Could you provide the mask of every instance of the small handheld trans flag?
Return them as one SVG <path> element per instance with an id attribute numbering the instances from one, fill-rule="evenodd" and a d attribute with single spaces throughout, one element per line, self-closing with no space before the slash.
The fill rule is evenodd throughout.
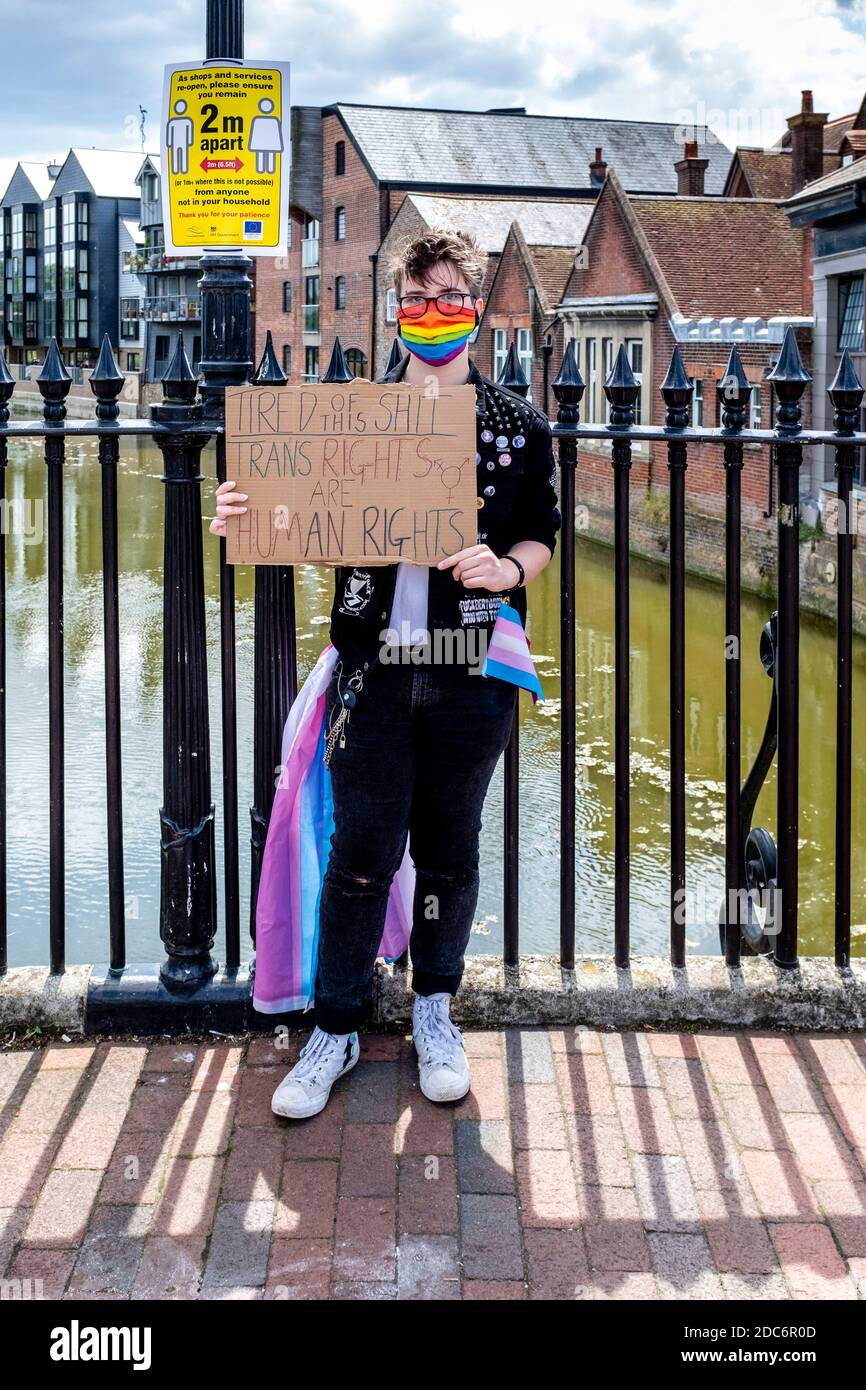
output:
<path id="1" fill-rule="evenodd" d="M 500 605 L 487 649 L 481 674 L 510 682 L 530 691 L 534 702 L 544 699 L 543 692 L 530 652 L 528 640 L 519 615 L 511 604 L 504 599 Z"/>

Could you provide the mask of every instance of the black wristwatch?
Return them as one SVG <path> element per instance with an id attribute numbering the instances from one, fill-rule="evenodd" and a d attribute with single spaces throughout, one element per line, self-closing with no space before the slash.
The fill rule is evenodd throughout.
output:
<path id="1" fill-rule="evenodd" d="M 513 554 L 507 553 L 501 558 L 507 558 L 517 567 L 518 573 L 518 579 L 516 583 L 510 587 L 512 589 L 522 588 L 525 585 L 526 577 L 524 568 L 519 560 Z"/>

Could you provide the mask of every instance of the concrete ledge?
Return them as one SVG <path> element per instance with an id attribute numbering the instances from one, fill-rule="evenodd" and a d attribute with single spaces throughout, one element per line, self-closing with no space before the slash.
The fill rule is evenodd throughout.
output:
<path id="1" fill-rule="evenodd" d="M 494 957 L 471 957 L 453 1011 L 456 1022 L 470 1028 L 496 1028 L 508 1025 L 579 1025 L 625 1029 L 658 1026 L 704 1025 L 743 1028 L 772 1027 L 805 1030 L 849 1030 L 866 1028 L 866 960 L 856 960 L 850 971 L 840 972 L 828 958 L 803 958 L 797 971 L 781 971 L 765 958 L 747 959 L 739 970 L 729 970 L 721 959 L 690 957 L 685 969 L 675 970 L 665 957 L 636 957 L 629 969 L 618 969 L 608 957 L 580 957 L 573 972 L 563 971 L 553 956 L 523 956 L 518 967 L 506 968 Z M 405 1026 L 411 1019 L 411 995 L 406 991 L 407 972 L 377 962 L 376 1023 L 382 1026 Z"/>
<path id="2" fill-rule="evenodd" d="M 470 958 L 453 1012 L 456 1021 L 468 1028 L 586 1025 L 614 1029 L 697 1026 L 825 1031 L 866 1029 L 866 960 L 856 960 L 849 971 L 840 972 L 828 958 L 803 958 L 797 971 L 780 971 L 767 959 L 748 959 L 739 970 L 729 971 L 720 958 L 692 957 L 684 970 L 674 970 L 664 957 L 637 957 L 628 970 L 617 969 L 608 957 L 580 957 L 573 972 L 562 971 L 554 956 L 523 956 L 518 967 L 507 969 L 493 956 Z M 249 971 L 220 972 L 204 991 L 186 998 L 165 997 L 150 987 L 150 976 L 158 967 L 129 967 L 128 980 L 109 980 L 103 967 L 73 966 L 61 977 L 51 977 L 43 967 L 15 968 L 0 979 L 0 1032 L 27 1031 L 35 1026 L 54 1032 L 161 1033 L 193 1028 L 270 1031 L 281 1019 L 256 1014 L 251 1008 Z M 407 1028 L 411 1021 L 412 998 L 404 970 L 377 962 L 373 1022 L 379 1028 Z M 311 1020 L 299 1014 L 289 1019 L 305 1027 Z"/>
<path id="3" fill-rule="evenodd" d="M 82 1034 L 85 1027 L 85 1006 L 91 965 L 69 966 L 63 976 L 51 976 L 46 967 L 22 967 L 10 969 L 0 980 L 0 1032 L 26 1031 L 38 1027 L 51 1031 Z"/>

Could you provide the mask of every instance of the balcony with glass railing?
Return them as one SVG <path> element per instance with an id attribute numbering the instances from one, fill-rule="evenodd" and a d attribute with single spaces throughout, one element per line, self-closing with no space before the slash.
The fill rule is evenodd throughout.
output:
<path id="1" fill-rule="evenodd" d="M 196 296 L 147 296 L 142 301 L 141 317 L 148 321 L 184 321 L 199 320 L 201 316 L 200 299 Z"/>
<path id="2" fill-rule="evenodd" d="M 318 334 L 320 330 L 320 306 L 317 304 L 313 305 L 307 304 L 303 306 L 303 332 L 306 334 Z"/>
<path id="3" fill-rule="evenodd" d="M 302 242 L 302 266 L 306 269 L 314 267 L 319 265 L 319 237 L 314 238 L 305 238 Z"/>

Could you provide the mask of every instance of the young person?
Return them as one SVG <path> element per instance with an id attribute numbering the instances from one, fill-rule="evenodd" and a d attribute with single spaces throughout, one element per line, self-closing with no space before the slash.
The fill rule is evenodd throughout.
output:
<path id="1" fill-rule="evenodd" d="M 480 674 L 478 659 L 504 595 L 526 621 L 525 586 L 549 564 L 560 523 L 550 429 L 546 416 L 522 398 L 484 378 L 468 354 L 469 340 L 483 313 L 481 255 L 468 235 L 430 232 L 407 245 L 393 267 L 400 337 L 408 353 L 384 379 L 422 386 L 472 383 L 476 388 L 478 541 L 430 568 L 401 563 L 376 568 L 337 568 L 329 636 L 340 657 L 327 697 L 328 728 L 334 730 L 330 765 L 335 829 L 321 896 L 313 1034 L 272 1098 L 275 1113 L 296 1119 L 322 1111 L 335 1081 L 356 1065 L 360 1053 L 357 1031 L 370 1005 L 375 960 L 383 931 L 389 888 L 408 844 L 416 875 L 410 954 L 414 995 L 413 1032 L 423 1094 L 433 1101 L 454 1101 L 466 1094 L 471 1083 L 460 1032 L 449 1016 L 450 999 L 458 990 L 478 896 L 478 850 L 482 805 L 497 761 L 509 742 L 518 687 Z M 228 481 L 218 489 L 214 533 L 224 532 L 226 517 L 243 511 L 244 496 Z M 433 662 L 394 661 L 395 649 L 416 643 L 426 637 Z"/>

